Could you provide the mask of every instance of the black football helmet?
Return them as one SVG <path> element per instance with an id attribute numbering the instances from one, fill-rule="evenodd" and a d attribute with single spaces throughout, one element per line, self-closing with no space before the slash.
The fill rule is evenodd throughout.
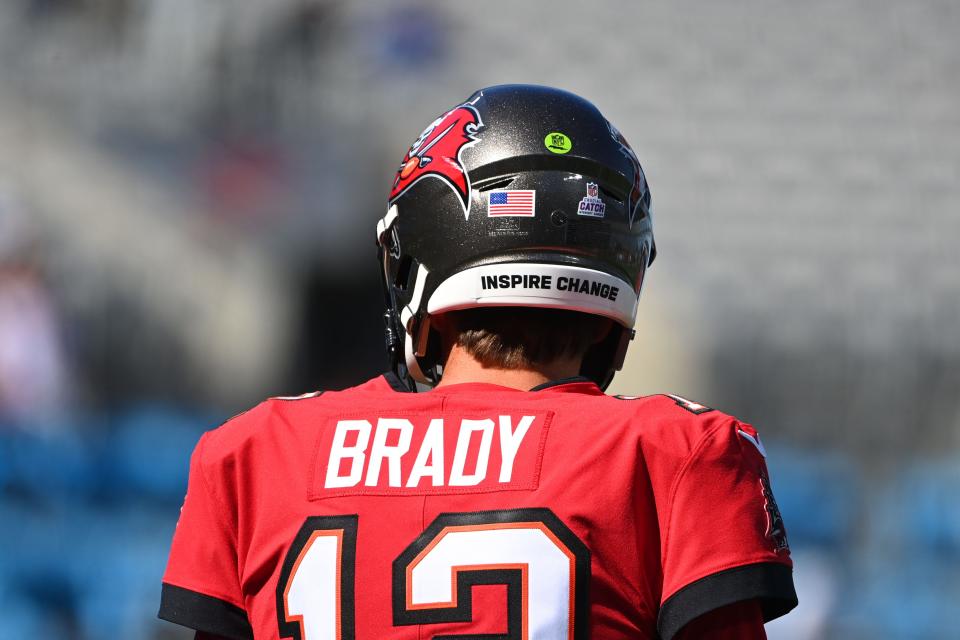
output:
<path id="1" fill-rule="evenodd" d="M 617 328 L 587 354 L 581 372 L 605 388 L 624 361 L 646 269 L 656 255 L 651 218 L 651 197 L 643 171 L 629 144 L 591 103 L 571 93 L 543 86 L 505 85 L 483 89 L 434 120 L 413 143 L 396 174 L 388 200 L 387 214 L 378 222 L 377 233 L 386 302 L 387 346 L 394 372 L 412 387 L 412 379 L 434 385 L 442 375 L 438 336 L 431 329 L 431 315 L 473 307 L 516 306 L 564 309 L 610 317 Z"/>

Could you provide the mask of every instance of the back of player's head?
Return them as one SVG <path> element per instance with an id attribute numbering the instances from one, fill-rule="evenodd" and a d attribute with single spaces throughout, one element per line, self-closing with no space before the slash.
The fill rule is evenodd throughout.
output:
<path id="1" fill-rule="evenodd" d="M 527 307 L 482 307 L 445 313 L 444 321 L 454 339 L 448 341 L 462 348 L 485 368 L 516 369 L 548 365 L 560 361 L 580 361 L 591 347 L 609 331 L 610 321 L 597 315 L 564 310 Z"/>
<path id="2" fill-rule="evenodd" d="M 645 272 L 654 257 L 650 193 L 642 170 L 629 144 L 592 104 L 569 92 L 532 85 L 504 85 L 483 89 L 434 120 L 419 136 L 404 157 L 392 183 L 387 212 L 377 227 L 387 306 L 387 344 L 394 370 L 402 377 L 435 383 L 439 379 L 442 353 L 431 317 L 452 311 L 491 307 L 526 307 L 567 310 L 613 319 L 616 328 L 587 352 L 581 372 L 605 387 L 621 365 L 632 331 Z"/>

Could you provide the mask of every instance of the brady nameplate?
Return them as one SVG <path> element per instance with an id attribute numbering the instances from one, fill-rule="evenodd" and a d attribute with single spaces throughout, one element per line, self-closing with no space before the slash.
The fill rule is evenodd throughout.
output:
<path id="1" fill-rule="evenodd" d="M 536 488 L 543 447 L 552 412 L 500 412 L 488 416 L 466 415 L 388 415 L 346 417 L 327 423 L 316 453 L 316 470 L 311 497 L 364 494 L 391 495 L 413 495 L 531 489 Z"/>

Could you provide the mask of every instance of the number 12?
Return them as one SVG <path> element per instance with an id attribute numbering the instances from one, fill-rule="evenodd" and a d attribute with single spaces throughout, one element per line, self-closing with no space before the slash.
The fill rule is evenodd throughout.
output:
<path id="1" fill-rule="evenodd" d="M 579 640 L 588 638 L 590 552 L 579 538 L 548 509 L 532 509 L 442 514 L 393 561 L 392 600 L 393 623 L 398 626 L 472 621 L 473 617 L 471 591 L 473 585 L 500 584 L 507 586 L 507 633 L 504 639 L 563 638 Z M 277 589 L 277 612 L 280 635 L 298 640 L 355 640 L 355 606 L 354 593 L 358 515 L 346 516 L 317 516 L 307 518 L 286 555 Z M 468 639 L 476 635 L 445 636 Z"/>

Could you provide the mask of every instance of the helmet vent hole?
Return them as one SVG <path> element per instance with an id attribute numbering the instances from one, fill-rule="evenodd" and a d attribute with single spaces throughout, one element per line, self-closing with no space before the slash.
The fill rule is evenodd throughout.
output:
<path id="1" fill-rule="evenodd" d="M 508 186 L 514 181 L 516 176 L 509 176 L 504 178 L 493 179 L 479 184 L 477 185 L 477 189 L 480 193 L 492 190 L 504 188 Z"/>
<path id="2" fill-rule="evenodd" d="M 623 204 L 623 197 L 620 195 L 601 185 L 599 188 L 601 193 L 607 197 L 615 201 L 619 204 Z"/>
<path id="3" fill-rule="evenodd" d="M 394 279 L 394 286 L 403 291 L 405 291 L 408 287 L 414 261 L 410 255 L 403 255 L 400 259 L 397 269 L 396 275 Z"/>

